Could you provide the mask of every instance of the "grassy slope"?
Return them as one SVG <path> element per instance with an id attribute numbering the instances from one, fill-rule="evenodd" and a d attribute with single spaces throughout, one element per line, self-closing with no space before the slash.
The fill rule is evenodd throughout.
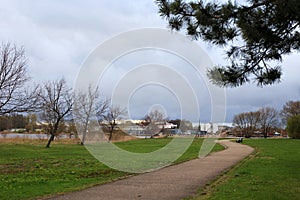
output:
<path id="1" fill-rule="evenodd" d="M 47 195 L 77 190 L 90 186 L 110 181 L 117 178 L 123 177 L 130 174 L 124 172 L 120 172 L 107 167 L 92 157 L 84 147 L 74 144 L 55 144 L 49 149 L 44 148 L 44 144 L 2 144 L 0 146 L 0 199 L 29 199 Z M 149 139 L 145 140 L 139 140 L 117 143 L 117 145 L 130 151 L 141 152 L 150 152 L 156 150 L 170 142 L 170 139 Z M 197 157 L 199 149 L 202 143 L 202 139 L 196 139 L 187 151 L 177 162 L 192 159 Z M 214 150 L 221 150 L 220 145 L 216 145 Z"/>
<path id="2" fill-rule="evenodd" d="M 247 139 L 244 143 L 256 148 L 256 154 L 240 164 L 240 165 L 223 176 L 216 185 L 213 184 L 208 191 L 208 195 L 200 195 L 195 199 L 258 199 L 256 200 L 265 199 L 286 199 L 290 200 L 295 199 L 300 199 L 300 140 L 274 139 L 261 139 L 257 140 L 253 139 Z M 207 192 L 200 191 L 202 194 Z"/>

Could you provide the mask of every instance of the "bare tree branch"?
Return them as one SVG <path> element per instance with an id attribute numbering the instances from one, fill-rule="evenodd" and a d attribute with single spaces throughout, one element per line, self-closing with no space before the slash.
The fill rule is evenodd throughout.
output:
<path id="1" fill-rule="evenodd" d="M 122 119 L 126 113 L 126 111 L 125 109 L 118 106 L 110 105 L 112 106 L 108 107 L 107 111 L 101 114 L 99 112 L 98 114 L 101 125 L 102 125 L 108 129 L 109 133 L 109 139 L 107 140 L 111 141 L 113 133 L 118 124 L 117 121 L 118 120 Z"/>
<path id="2" fill-rule="evenodd" d="M 0 47 L 0 115 L 8 114 L 15 112 L 21 112 L 32 111 L 36 109 L 38 98 L 39 86 L 35 86 L 31 89 L 25 89 L 25 85 L 30 79 L 26 71 L 26 66 L 27 62 L 24 51 L 24 48 L 22 47 L 18 49 L 14 44 L 14 46 L 9 43 L 3 44 Z"/>
<path id="3" fill-rule="evenodd" d="M 42 114 L 42 118 L 47 122 L 48 126 L 48 130 L 50 137 L 46 146 L 46 147 L 50 147 L 51 142 L 54 140 L 55 136 L 57 136 L 59 127 L 65 118 L 69 116 L 71 113 L 74 100 L 72 93 L 71 88 L 68 88 L 64 79 L 59 80 L 45 83 L 43 86 L 43 91 L 39 95 L 41 104 Z"/>
<path id="4" fill-rule="evenodd" d="M 76 96 L 78 97 L 75 99 L 74 110 L 74 117 L 76 122 L 76 126 L 79 130 L 78 131 L 81 136 L 81 144 L 84 145 L 88 131 L 88 127 L 89 123 L 93 120 L 97 121 L 97 116 L 102 115 L 107 111 L 108 107 L 108 100 L 101 100 L 99 94 L 99 89 L 97 86 L 94 90 L 91 85 L 89 85 L 88 90 L 84 92 L 79 92 Z"/>
<path id="5" fill-rule="evenodd" d="M 155 111 L 152 111 L 148 114 L 145 116 L 145 120 L 147 125 L 146 130 L 146 134 L 154 135 L 158 133 L 162 130 L 164 129 L 165 122 L 167 121 L 167 117 L 163 113 L 158 110 L 153 110 Z"/>

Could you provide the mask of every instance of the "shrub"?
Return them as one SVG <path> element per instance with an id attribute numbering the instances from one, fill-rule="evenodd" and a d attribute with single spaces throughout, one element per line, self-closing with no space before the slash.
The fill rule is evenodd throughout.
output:
<path id="1" fill-rule="evenodd" d="M 300 139 L 300 114 L 289 118 L 287 122 L 287 130 L 289 137 L 297 139 Z"/>

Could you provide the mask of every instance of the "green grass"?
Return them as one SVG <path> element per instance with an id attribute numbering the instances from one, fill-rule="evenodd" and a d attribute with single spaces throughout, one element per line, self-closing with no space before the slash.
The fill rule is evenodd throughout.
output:
<path id="1" fill-rule="evenodd" d="M 77 190 L 85 188 L 90 186 L 107 182 L 129 175 L 129 173 L 122 172 L 111 169 L 101 163 L 89 154 L 87 150 L 82 146 L 75 144 L 54 144 L 50 149 L 46 149 L 43 144 L 10 144 L 4 143 L 0 145 L 0 200 L 10 199 L 29 199 Z M 137 152 L 150 152 L 159 149 L 172 140 L 168 138 L 166 139 L 155 139 L 139 140 L 117 143 L 116 144 L 120 147 L 127 150 Z M 203 140 L 201 139 L 195 139 L 190 147 L 176 162 L 176 163 L 196 158 Z M 223 149 L 220 145 L 215 145 L 214 151 Z"/>
<path id="2" fill-rule="evenodd" d="M 206 189 L 200 191 L 198 196 L 194 199 L 211 199 L 215 200 L 222 199 L 249 199 L 253 200 L 268 199 L 276 199 L 280 200 L 285 199 L 289 200 L 300 199 L 300 140 L 284 139 L 248 139 L 243 143 L 253 147 L 256 149 L 256 153 L 244 161 L 232 170 L 225 174 L 218 180 Z"/>
<path id="3" fill-rule="evenodd" d="M 0 199 L 26 199 L 34 197 L 79 189 L 85 186 L 102 183 L 121 176 L 125 176 L 125 173 L 112 170 L 95 160 L 82 146 L 73 144 L 55 145 L 50 149 L 46 149 L 44 145 L 40 146 L 36 145 L 5 144 L 0 146 L 0 176 L 1 184 Z"/>

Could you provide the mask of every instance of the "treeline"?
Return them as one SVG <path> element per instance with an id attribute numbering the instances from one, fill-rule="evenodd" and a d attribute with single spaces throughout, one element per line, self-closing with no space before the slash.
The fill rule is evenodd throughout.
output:
<path id="1" fill-rule="evenodd" d="M 44 123 L 40 123 L 36 114 L 29 114 L 25 115 L 19 114 L 15 114 L 7 115 L 9 114 L 1 116 L 0 117 L 0 131 L 4 131 L 22 133 L 48 133 L 47 128 L 48 130 L 48 124 Z M 64 133 L 77 136 L 76 126 L 75 125 L 73 120 L 69 121 L 62 121 L 59 126 L 58 131 L 60 133 Z"/>
<path id="2" fill-rule="evenodd" d="M 35 116 L 36 119 L 36 115 L 29 116 L 31 115 L 26 116 L 19 114 L 14 114 L 10 115 L 6 115 L 0 116 L 0 131 L 8 130 L 13 128 L 16 129 L 28 129 L 29 132 L 29 129 L 37 128 L 38 127 L 33 127 L 31 121 L 31 117 L 34 116 Z M 36 123 L 36 120 L 35 121 Z"/>
<path id="3" fill-rule="evenodd" d="M 233 119 L 233 123 L 238 127 L 237 132 L 246 137 L 249 137 L 262 135 L 266 138 L 270 132 L 274 132 L 280 130 L 285 126 L 286 130 L 291 138 L 300 138 L 300 101 L 289 101 L 283 106 L 282 110 L 279 111 L 272 107 L 268 107 L 262 108 L 256 111 L 246 112 L 235 115 Z"/>

